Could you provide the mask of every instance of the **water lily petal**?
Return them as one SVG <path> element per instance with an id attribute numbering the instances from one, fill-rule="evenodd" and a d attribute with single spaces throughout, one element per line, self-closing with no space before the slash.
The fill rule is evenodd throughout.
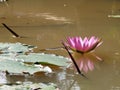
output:
<path id="1" fill-rule="evenodd" d="M 70 48 L 78 52 L 83 53 L 89 52 L 93 50 L 97 47 L 102 44 L 100 39 L 94 36 L 93 36 L 89 38 L 87 37 L 86 36 L 83 40 L 81 37 L 69 37 L 67 38 L 67 42 Z"/>
<path id="2" fill-rule="evenodd" d="M 89 44 L 88 42 L 89 48 L 91 46 L 95 38 L 93 35 L 89 40 Z"/>
<path id="3" fill-rule="evenodd" d="M 66 39 L 68 40 L 68 44 L 72 47 L 75 47 L 75 44 L 73 38 L 68 37 L 70 38 Z"/>
<path id="4" fill-rule="evenodd" d="M 78 50 L 82 50 L 83 46 L 83 44 L 81 40 L 83 39 L 76 38 L 75 44 L 75 48 Z"/>

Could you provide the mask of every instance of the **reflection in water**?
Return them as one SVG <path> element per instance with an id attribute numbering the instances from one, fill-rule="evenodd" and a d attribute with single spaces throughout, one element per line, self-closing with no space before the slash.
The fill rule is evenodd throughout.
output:
<path id="1" fill-rule="evenodd" d="M 93 71 L 95 68 L 95 64 L 97 60 L 101 61 L 102 59 L 94 54 L 95 53 L 86 54 L 82 55 L 79 53 L 75 53 L 74 56 L 77 64 L 80 70 L 86 73 L 89 71 Z"/>
<path id="2" fill-rule="evenodd" d="M 9 0 L 0 0 L 0 3 L 4 3 L 7 7 L 8 5 L 7 1 Z"/>
<path id="3" fill-rule="evenodd" d="M 111 10 L 112 8 L 111 12 L 112 13 L 107 16 L 110 18 L 120 18 L 120 13 L 119 6 L 119 2 L 116 1 L 118 0 L 113 0 L 112 6 Z"/>
<path id="4" fill-rule="evenodd" d="M 94 70 L 94 62 L 88 58 L 83 56 L 84 57 L 79 58 L 79 60 L 77 60 L 77 63 L 81 71 L 84 71 L 86 74 L 90 69 L 90 71 Z"/>
<path id="5" fill-rule="evenodd" d="M 28 13 L 26 14 L 21 12 L 17 12 L 17 14 L 16 12 L 17 18 L 24 18 L 22 17 L 26 16 L 30 18 L 42 18 L 47 20 L 60 21 L 58 22 L 68 23 L 72 23 L 71 20 L 65 17 L 55 15 L 52 13 L 35 13 L 37 14 L 33 13 Z"/>
<path id="6" fill-rule="evenodd" d="M 7 83 L 6 74 L 5 72 L 0 72 L 0 84 L 2 84 Z"/>
<path id="7" fill-rule="evenodd" d="M 48 20 L 61 21 L 65 22 L 69 22 L 70 20 L 65 17 L 59 17 L 55 15 L 53 15 L 50 13 L 42 13 L 41 16 Z"/>
<path id="8" fill-rule="evenodd" d="M 78 84 L 76 79 L 75 78 L 74 74 L 73 73 L 75 72 L 68 70 L 70 71 L 67 71 L 63 70 L 63 71 L 57 74 L 58 78 L 58 85 L 60 88 L 60 90 L 81 90 L 81 88 Z M 77 79 L 78 79 L 82 78 L 78 76 Z M 74 79 L 73 80 L 73 78 L 74 78 Z"/>
<path id="9" fill-rule="evenodd" d="M 0 2 L 5 2 L 9 0 L 7 0 L 0 0 Z"/>

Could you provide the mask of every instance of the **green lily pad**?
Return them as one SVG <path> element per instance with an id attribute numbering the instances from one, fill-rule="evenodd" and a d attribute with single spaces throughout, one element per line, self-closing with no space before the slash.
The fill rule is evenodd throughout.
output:
<path id="1" fill-rule="evenodd" d="M 9 73 L 17 74 L 21 74 L 25 73 L 34 74 L 36 72 L 47 72 L 46 67 L 40 67 L 42 66 L 38 67 L 37 65 L 37 67 L 34 65 L 27 65 L 22 62 L 15 61 L 11 60 L 1 60 L 0 63 L 0 71 L 7 71 Z"/>
<path id="2" fill-rule="evenodd" d="M 8 60 L 13 60 L 22 62 L 36 64 L 34 63 L 43 64 L 49 64 L 59 66 L 65 66 L 65 67 L 69 65 L 70 64 L 70 60 L 68 58 L 61 56 L 56 56 L 55 54 L 51 54 L 37 53 L 31 53 L 27 55 L 19 54 L 21 55 L 11 54 L 2 54 L 0 55 L 0 59 L 6 59 L 4 60 L 8 59 L 6 60 L 10 59 Z"/>
<path id="3" fill-rule="evenodd" d="M 40 83 L 31 83 L 29 84 L 15 85 L 9 86 L 11 85 L 4 85 L 0 87 L 0 90 L 57 90 L 56 87 L 56 85 L 52 83 L 48 84 Z"/>
<path id="4" fill-rule="evenodd" d="M 25 72 L 26 73 L 33 74 L 37 72 L 52 72 L 52 69 L 47 66 L 49 64 L 58 66 L 62 66 L 66 67 L 71 63 L 67 63 L 69 62 L 69 59 L 62 56 L 57 56 L 53 54 L 36 53 L 29 53 L 28 55 L 24 55 L 23 53 L 27 52 L 35 47 L 32 47 L 34 46 L 18 43 L 0 43 L 0 48 L 3 53 L 4 54 L 0 54 L 0 71 L 6 71 L 10 73 L 15 73 L 19 74 L 20 72 L 20 74 Z M 44 62 L 44 67 L 40 64 L 43 64 Z M 21 52 L 22 54 L 17 54 Z"/>
<path id="5" fill-rule="evenodd" d="M 0 48 L 1 52 L 6 53 L 24 53 L 29 51 L 33 49 L 34 47 L 35 49 L 35 46 L 24 44 L 22 44 L 18 42 L 19 43 L 0 43 Z"/>
<path id="6" fill-rule="evenodd" d="M 28 55 L 24 55 L 22 54 L 21 56 L 21 54 L 17 56 L 15 56 L 12 54 L 13 55 L 9 54 L 1 54 L 0 57 L 0 71 L 6 71 L 10 73 L 15 73 L 19 74 L 24 72 L 26 73 L 33 74 L 37 72 L 46 72 L 51 73 L 52 71 L 52 69 L 46 65 L 51 64 L 53 65 L 66 67 L 70 64 L 69 59 L 62 56 L 57 56 L 53 54 L 36 53 L 31 53 Z M 44 67 L 40 64 L 43 64 L 44 62 Z M 38 65 L 36 64 L 37 62 L 38 64 Z"/>
<path id="7" fill-rule="evenodd" d="M 55 54 L 51 54 L 37 53 L 31 53 L 28 55 L 20 55 L 16 56 L 16 58 L 17 60 L 25 62 L 38 63 L 51 64 L 59 66 L 67 66 L 71 63 L 67 63 L 69 62 L 69 59 L 65 57 L 61 56 L 56 56 Z"/>

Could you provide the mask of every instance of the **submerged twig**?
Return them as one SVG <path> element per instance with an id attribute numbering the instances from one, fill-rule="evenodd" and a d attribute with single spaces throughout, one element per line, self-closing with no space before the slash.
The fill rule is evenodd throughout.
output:
<path id="1" fill-rule="evenodd" d="M 86 78 L 87 78 L 84 74 L 83 75 L 79 68 L 73 57 L 69 51 L 67 46 L 62 42 L 62 43 L 64 47 L 68 53 L 75 66 L 79 74 Z"/>
<path id="2" fill-rule="evenodd" d="M 6 29 L 16 37 L 21 37 L 10 28 L 5 24 L 3 22 L 2 25 L 6 28 L 8 28 Z"/>

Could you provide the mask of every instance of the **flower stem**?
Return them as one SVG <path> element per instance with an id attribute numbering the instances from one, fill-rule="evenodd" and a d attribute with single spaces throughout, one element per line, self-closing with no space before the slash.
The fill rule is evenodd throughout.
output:
<path id="1" fill-rule="evenodd" d="M 5 24 L 3 22 L 2 25 L 6 28 L 7 28 L 8 31 L 12 33 L 15 37 L 21 37 L 10 28 Z"/>
<path id="2" fill-rule="evenodd" d="M 79 74 L 86 78 L 87 78 L 84 74 L 83 75 L 79 68 L 72 55 L 69 51 L 67 46 L 62 42 L 62 43 L 64 47 L 68 53 L 75 66 Z"/>

